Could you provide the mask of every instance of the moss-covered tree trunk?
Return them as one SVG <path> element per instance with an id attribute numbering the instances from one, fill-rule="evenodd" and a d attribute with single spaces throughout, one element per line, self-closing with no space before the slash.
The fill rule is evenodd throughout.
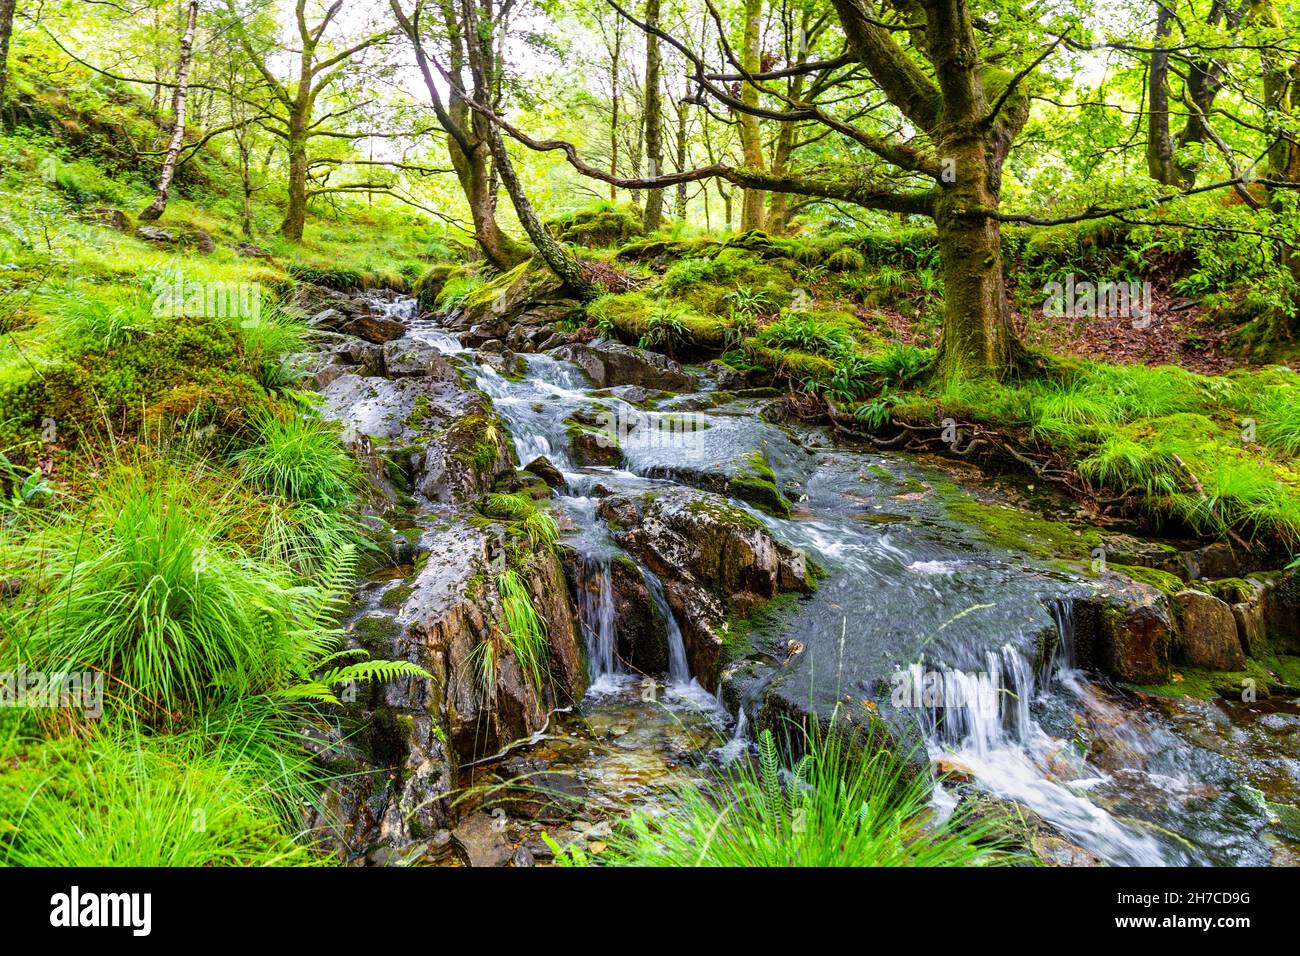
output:
<path id="1" fill-rule="evenodd" d="M 764 0 L 745 0 L 745 21 L 741 61 L 746 73 L 755 74 L 761 71 L 761 26 Z M 756 115 L 743 111 L 738 118 L 744 165 L 749 170 L 762 171 L 764 162 L 760 125 Z M 743 193 L 740 228 L 742 232 L 762 228 L 764 223 L 766 192 L 760 189 L 746 188 Z M 746 106 L 758 107 L 760 95 L 758 89 L 751 83 L 742 82 L 741 99 Z"/>
<path id="2" fill-rule="evenodd" d="M 661 55 L 659 38 L 653 33 L 646 33 L 646 62 L 644 108 L 645 143 L 649 178 L 657 177 L 663 174 L 662 101 L 661 78 Z M 664 189 L 651 189 L 647 191 L 643 225 L 649 231 L 657 230 L 663 223 Z M 644 15 L 647 24 L 655 30 L 659 27 L 661 4 L 660 0 L 647 0 Z"/>
<path id="3" fill-rule="evenodd" d="M 0 0 L 0 115 L 2 115 L 5 101 L 7 58 L 16 6 L 16 0 Z"/>
<path id="4" fill-rule="evenodd" d="M 308 168 L 306 118 L 304 114 L 296 112 L 290 119 L 286 147 L 288 154 L 287 201 L 285 214 L 279 230 L 283 237 L 299 243 L 304 236 L 307 205 L 307 176 Z"/>

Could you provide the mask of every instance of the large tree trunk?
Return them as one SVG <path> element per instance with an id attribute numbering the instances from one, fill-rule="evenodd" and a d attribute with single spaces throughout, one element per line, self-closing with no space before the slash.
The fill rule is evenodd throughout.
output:
<path id="1" fill-rule="evenodd" d="M 5 99 L 7 61 L 7 57 L 16 5 L 16 0 L 0 0 L 0 115 L 2 115 Z"/>
<path id="2" fill-rule="evenodd" d="M 599 294 L 582 263 L 568 252 L 542 224 L 524 190 L 497 126 L 489 121 L 485 123 L 484 138 L 493 160 L 494 167 L 511 201 L 520 222 L 542 259 L 560 277 L 571 292 L 582 300 L 591 300 Z M 483 93 L 491 89 L 489 69 L 494 67 L 491 27 L 481 22 L 474 0 L 466 0 L 462 8 L 465 18 L 466 55 L 476 90 Z"/>
<path id="3" fill-rule="evenodd" d="M 761 69 L 761 28 L 763 0 L 745 0 L 745 23 L 741 63 L 747 73 L 758 73 Z M 738 116 L 744 166 L 761 172 L 764 160 L 759 119 L 751 113 L 743 112 Z M 742 232 L 763 228 L 766 192 L 757 189 L 744 189 L 740 228 Z M 759 103 L 759 92 L 753 84 L 744 82 L 741 91 L 741 99 L 747 106 L 756 107 Z"/>
<path id="4" fill-rule="evenodd" d="M 1149 102 L 1147 152 L 1148 171 L 1152 178 L 1165 185 L 1178 186 L 1188 183 L 1190 175 L 1175 162 L 1175 144 L 1170 132 L 1169 93 L 1169 53 L 1163 48 L 1170 35 L 1172 15 L 1164 0 L 1156 0 L 1157 12 L 1155 42 L 1148 73 L 1148 98 Z"/>
<path id="5" fill-rule="evenodd" d="M 648 167 L 648 175 L 653 178 L 663 175 L 661 63 L 659 39 L 652 33 L 646 32 L 646 65 L 644 111 L 645 138 Z M 652 189 L 647 191 L 644 224 L 647 231 L 657 230 L 663 223 L 664 191 L 660 189 Z M 656 30 L 659 25 L 661 4 L 659 0 L 647 0 L 644 14 L 647 25 Z"/>
<path id="6" fill-rule="evenodd" d="M 153 202 L 139 214 L 139 219 L 148 221 L 157 220 L 165 211 L 180 152 L 183 145 L 186 125 L 186 108 L 190 67 L 193 54 L 193 43 L 196 30 L 198 9 L 197 0 L 191 0 L 188 6 L 186 27 L 181 39 L 173 103 L 174 121 L 173 130 L 164 159 Z"/>
<path id="7" fill-rule="evenodd" d="M 987 377 L 1002 378 L 1020 363 L 1022 349 L 1013 328 L 1003 282 L 999 225 L 996 220 L 985 218 L 968 219 L 961 216 L 953 205 L 942 200 L 935 216 L 944 282 L 945 308 L 943 331 L 935 369 L 943 379 Z"/>
<path id="8" fill-rule="evenodd" d="M 290 119 L 287 142 L 288 160 L 287 203 L 285 216 L 280 228 L 281 236 L 299 243 L 304 236 L 307 204 L 307 178 L 308 168 L 306 118 L 305 113 L 296 109 Z"/>

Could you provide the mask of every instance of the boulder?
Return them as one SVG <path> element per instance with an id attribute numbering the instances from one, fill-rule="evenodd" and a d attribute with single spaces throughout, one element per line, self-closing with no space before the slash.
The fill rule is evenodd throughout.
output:
<path id="1" fill-rule="evenodd" d="M 582 314 L 583 305 L 570 295 L 557 275 L 540 260 L 530 260 L 499 276 L 470 293 L 447 320 L 448 327 L 460 330 L 471 330 L 471 339 L 477 334 L 490 338 L 505 338 L 513 325 L 520 324 L 541 326 Z M 475 327 L 482 327 L 480 332 L 474 333 Z"/>
<path id="2" fill-rule="evenodd" d="M 85 211 L 86 218 L 92 222 L 123 233 L 129 231 L 131 219 L 123 210 L 110 207 L 93 207 Z"/>
<path id="3" fill-rule="evenodd" d="M 688 391 L 695 387 L 694 378 L 683 366 L 663 355 L 613 341 L 597 340 L 591 343 L 564 346 L 551 352 L 555 357 L 571 361 L 582 369 L 598 388 L 632 385 L 664 391 Z"/>
<path id="4" fill-rule="evenodd" d="M 466 865 L 473 867 L 503 867 L 511 862 L 515 854 L 515 849 L 508 840 L 506 833 L 507 820 L 503 813 L 497 816 L 479 812 L 469 816 L 452 831 L 453 844 L 456 851 Z"/>
<path id="5" fill-rule="evenodd" d="M 1262 587 L 1261 602 L 1267 636 L 1276 650 L 1291 654 L 1300 654 L 1300 569 L 1286 572 L 1252 575 L 1252 581 L 1257 581 Z"/>
<path id="6" fill-rule="evenodd" d="M 549 710 L 577 702 L 585 690 L 585 677 L 574 614 L 560 560 L 548 549 L 525 556 L 517 569 L 547 632 L 546 679 L 536 687 L 520 666 L 502 635 L 508 632 L 495 583 L 500 542 L 491 527 L 449 520 L 426 531 L 429 553 L 399 614 L 404 627 L 393 656 L 418 663 L 433 675 L 434 681 L 393 681 L 386 686 L 386 704 L 399 710 L 420 710 L 435 715 L 456 761 L 466 761 L 493 754 L 545 727 Z M 493 663 L 485 678 L 482 645 L 491 642 Z"/>
<path id="7" fill-rule="evenodd" d="M 812 590 L 815 575 L 804 554 L 779 543 L 761 522 L 716 494 L 680 487 L 633 495 L 615 495 L 602 499 L 597 510 L 606 520 L 617 543 L 662 579 L 668 604 L 681 627 L 692 673 L 707 686 L 716 686 L 724 623 L 732 613 L 746 614 L 765 601 L 783 592 Z"/>
<path id="8" fill-rule="evenodd" d="M 307 321 L 308 328 L 338 333 L 381 345 L 405 335 L 407 330 L 406 324 L 399 319 L 384 315 L 372 314 L 364 310 L 365 306 L 337 293 L 330 293 L 333 297 L 330 304 L 311 315 Z"/>
<path id="9" fill-rule="evenodd" d="M 168 230 L 158 226 L 139 226 L 136 230 L 136 236 L 141 239 L 148 242 L 169 244 L 177 242 L 175 234 Z"/>
<path id="10" fill-rule="evenodd" d="M 442 352 L 425 342 L 403 337 L 388 341 L 382 346 L 384 370 L 388 376 L 428 376 L 440 381 L 454 382 L 459 380 L 459 371 Z"/>
<path id="11" fill-rule="evenodd" d="M 426 375 L 390 379 L 343 374 L 328 382 L 321 392 L 325 400 L 322 415 L 343 425 L 344 435 L 366 468 L 375 487 L 393 500 L 416 493 L 431 501 L 447 503 L 475 499 L 491 490 L 499 477 L 513 472 L 513 455 L 505 427 L 496 416 L 483 393 Z"/>
<path id="12" fill-rule="evenodd" d="M 524 470 L 536 475 L 544 480 L 548 486 L 554 489 L 561 489 L 567 486 L 567 482 L 562 472 L 545 456 L 539 456 L 526 465 Z"/>
<path id="13" fill-rule="evenodd" d="M 1173 631 L 1167 598 L 1158 589 L 1115 574 L 1106 574 L 1104 587 L 1095 598 L 1075 600 L 1076 649 L 1080 665 L 1100 669 L 1121 680 L 1141 684 L 1157 684 L 1167 682 L 1170 676 L 1170 659 Z"/>
<path id="14" fill-rule="evenodd" d="M 1173 600 L 1179 620 L 1179 638 L 1177 649 L 1182 660 L 1189 665 L 1215 670 L 1239 671 L 1245 668 L 1245 658 L 1238 632 L 1237 623 L 1230 606 L 1212 595 L 1197 590 L 1183 590 L 1174 595 Z"/>

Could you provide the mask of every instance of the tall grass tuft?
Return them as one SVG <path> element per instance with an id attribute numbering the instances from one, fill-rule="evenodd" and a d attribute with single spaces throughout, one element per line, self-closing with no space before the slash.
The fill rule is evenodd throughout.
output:
<path id="1" fill-rule="evenodd" d="M 956 814 L 940 822 L 929 811 L 930 782 L 922 775 L 911 775 L 906 760 L 883 746 L 883 740 L 857 738 L 833 729 L 808 733 L 803 743 L 804 756 L 795 763 L 783 762 L 770 729 L 760 733 L 758 761 L 738 762 L 718 773 L 708 786 L 686 786 L 679 794 L 679 802 L 662 815 L 634 814 L 612 841 L 608 860 L 625 866 L 949 866 L 1004 865 L 1018 859 L 996 845 L 993 823 L 976 823 Z"/>
<path id="2" fill-rule="evenodd" d="M 251 446 L 235 454 L 233 459 L 244 477 L 263 490 L 280 497 L 326 510 L 339 510 L 354 504 L 359 480 L 355 463 L 341 441 L 337 430 L 316 418 L 298 415 L 284 417 L 265 411 L 256 420 L 257 439 Z"/>

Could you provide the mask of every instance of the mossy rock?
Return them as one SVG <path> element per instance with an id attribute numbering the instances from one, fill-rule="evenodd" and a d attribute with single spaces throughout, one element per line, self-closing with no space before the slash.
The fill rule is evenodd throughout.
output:
<path id="1" fill-rule="evenodd" d="M 558 239 L 587 248 L 606 248 L 627 243 L 633 239 L 646 234 L 639 212 L 632 206 L 602 202 L 594 206 L 548 220 L 547 226 Z"/>
<path id="2" fill-rule="evenodd" d="M 1162 570 L 1141 566 L 1136 566 L 1110 563 L 1109 568 L 1130 578 L 1153 587 L 1170 597 L 1179 592 L 1187 589 L 1187 584 L 1176 575 Z"/>
<path id="3" fill-rule="evenodd" d="M 451 263 L 438 263 L 429 267 L 413 284 L 412 291 L 416 296 L 419 309 L 423 312 L 432 312 L 437 310 L 437 300 L 448 280 L 460 267 Z"/>

